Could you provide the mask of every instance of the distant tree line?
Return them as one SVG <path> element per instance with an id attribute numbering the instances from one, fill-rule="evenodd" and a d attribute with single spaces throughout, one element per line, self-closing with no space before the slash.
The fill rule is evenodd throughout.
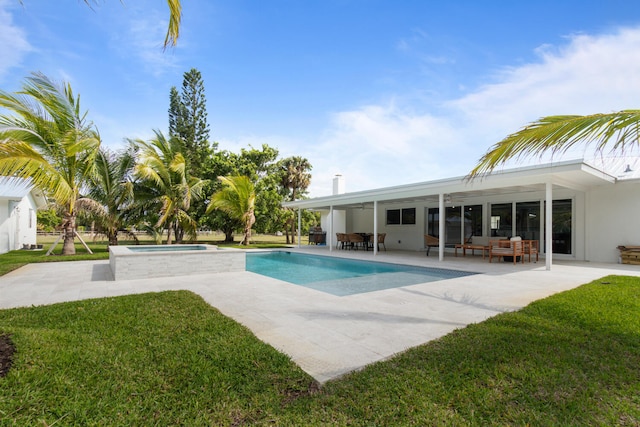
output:
<path id="1" fill-rule="evenodd" d="M 64 233 L 63 254 L 75 254 L 74 238 L 77 225 L 85 224 L 106 235 L 110 245 L 118 245 L 118 233 L 144 231 L 155 237 L 157 242 L 176 243 L 195 239 L 199 230 L 223 231 L 226 242 L 232 242 L 234 233 L 243 232 L 242 244 L 249 244 L 251 230 L 261 233 L 286 232 L 288 242 L 294 242 L 295 214 L 281 206 L 282 201 L 304 198 L 311 180 L 311 164 L 301 156 L 280 159 L 278 150 L 265 144 L 258 148 L 249 146 L 238 153 L 218 149 L 218 144 L 210 141 L 203 79 L 199 70 L 192 69 L 184 73 L 181 91 L 172 86 L 169 95 L 168 134 L 154 129 L 154 137 L 148 140 L 128 139 L 125 148 L 115 152 L 103 147 L 97 129 L 80 107 L 79 98 L 68 83 L 57 84 L 41 73 L 34 73 L 25 79 L 21 90 L 15 93 L 0 91 L 0 107 L 10 112 L 0 116 L 0 175 L 27 178 L 46 194 L 53 205 L 39 216 L 48 227 L 59 218 L 58 228 Z M 315 214 L 305 213 L 303 220 L 306 226 L 318 222 Z"/>

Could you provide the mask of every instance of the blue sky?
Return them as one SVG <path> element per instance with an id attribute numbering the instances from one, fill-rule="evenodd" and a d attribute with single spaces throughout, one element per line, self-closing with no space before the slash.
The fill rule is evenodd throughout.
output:
<path id="1" fill-rule="evenodd" d="M 313 164 L 312 197 L 330 194 L 332 177 L 339 172 L 345 177 L 347 192 L 465 175 L 492 144 L 541 116 L 556 114 L 584 114 L 640 108 L 640 2 L 615 0 L 599 1 L 495 1 L 270 0 L 183 0 L 183 21 L 178 46 L 163 52 L 161 47 L 169 15 L 165 0 L 100 1 L 92 10 L 78 0 L 0 0 L 0 89 L 18 90 L 24 77 L 37 70 L 59 81 L 69 81 L 108 147 L 123 147 L 123 138 L 150 138 L 154 128 L 166 132 L 169 89 L 181 85 L 183 72 L 196 67 L 204 77 L 211 137 L 221 149 L 236 150 L 265 143 L 279 149 L 282 157 L 301 155 Z"/>

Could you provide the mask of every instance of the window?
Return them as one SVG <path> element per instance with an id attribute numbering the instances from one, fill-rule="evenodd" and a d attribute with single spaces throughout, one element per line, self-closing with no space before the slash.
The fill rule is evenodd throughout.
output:
<path id="1" fill-rule="evenodd" d="M 503 236 L 510 237 L 513 235 L 512 226 L 512 203 L 504 203 L 500 204 L 491 204 L 491 236 Z"/>
<path id="2" fill-rule="evenodd" d="M 401 219 L 400 214 L 400 210 L 398 209 L 389 209 L 391 210 L 387 210 L 386 215 L 387 213 L 387 219 L 386 224 L 389 225 L 397 225 L 401 223 L 400 220 Z"/>
<path id="3" fill-rule="evenodd" d="M 405 209 L 402 209 L 402 224 L 408 225 L 412 225 L 416 223 L 416 209 L 414 208 L 409 208 Z"/>
<path id="4" fill-rule="evenodd" d="M 405 208 L 403 209 L 388 209 L 386 212 L 386 225 L 416 225 L 416 208 Z"/>

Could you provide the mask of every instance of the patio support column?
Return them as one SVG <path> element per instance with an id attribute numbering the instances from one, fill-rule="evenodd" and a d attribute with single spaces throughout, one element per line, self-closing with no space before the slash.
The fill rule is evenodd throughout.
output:
<path id="1" fill-rule="evenodd" d="M 302 247 L 301 246 L 301 208 L 298 208 L 298 225 L 297 229 L 298 237 L 298 248 Z"/>
<path id="2" fill-rule="evenodd" d="M 445 215 L 446 215 L 444 203 L 444 194 L 440 192 L 439 197 L 439 237 L 438 235 L 439 241 L 439 261 L 443 262 L 444 258 L 445 234 L 445 224 L 446 220 Z"/>
<path id="3" fill-rule="evenodd" d="M 327 243 L 329 246 L 329 251 L 332 252 L 333 248 L 333 217 L 334 215 L 333 206 L 330 206 L 328 222 L 328 232 Z"/>
<path id="4" fill-rule="evenodd" d="M 548 181 L 546 184 L 546 197 L 545 214 L 545 266 L 546 270 L 551 270 L 552 262 L 552 239 L 553 235 L 552 230 L 552 203 L 553 199 L 552 188 L 552 183 Z"/>
<path id="5" fill-rule="evenodd" d="M 378 247 L 377 240 L 378 242 L 377 217 L 377 200 L 374 200 L 373 205 L 373 214 L 374 218 L 373 229 L 373 243 L 372 241 L 373 247 L 373 254 L 375 257 L 378 253 Z"/>

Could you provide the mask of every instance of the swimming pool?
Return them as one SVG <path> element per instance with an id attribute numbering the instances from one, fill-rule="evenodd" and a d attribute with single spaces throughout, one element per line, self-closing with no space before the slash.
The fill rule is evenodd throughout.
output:
<path id="1" fill-rule="evenodd" d="M 283 251 L 275 251 L 259 253 L 247 253 L 246 262 L 246 270 L 294 284 L 303 286 L 338 296 L 344 296 L 405 286 L 428 282 L 472 275 L 477 273 L 435 268 L 429 268 L 368 261 L 364 261 L 295 253 Z"/>

